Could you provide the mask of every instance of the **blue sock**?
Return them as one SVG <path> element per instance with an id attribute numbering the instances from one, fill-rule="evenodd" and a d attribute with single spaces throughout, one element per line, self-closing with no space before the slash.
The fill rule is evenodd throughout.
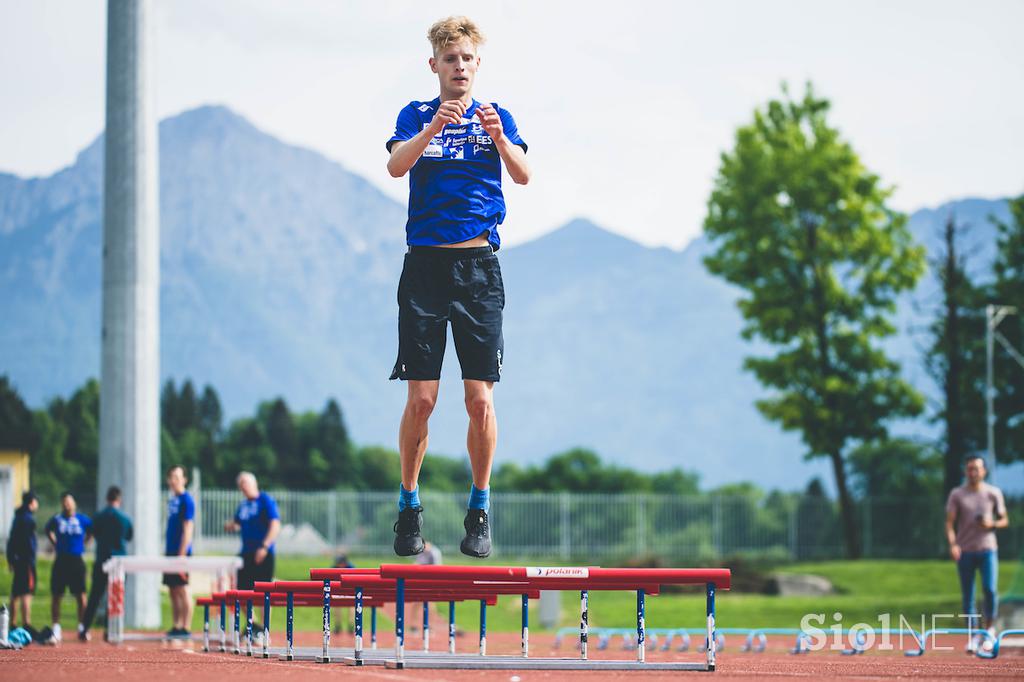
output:
<path id="1" fill-rule="evenodd" d="M 480 509 L 485 511 L 489 511 L 489 487 L 482 490 L 478 489 L 475 485 L 472 485 L 468 505 L 468 509 Z"/>
<path id="2" fill-rule="evenodd" d="M 418 485 L 411 491 L 405 490 L 404 485 L 400 484 L 400 494 L 398 503 L 398 507 L 400 512 L 409 507 L 418 507 L 422 506 L 419 497 L 419 489 Z"/>

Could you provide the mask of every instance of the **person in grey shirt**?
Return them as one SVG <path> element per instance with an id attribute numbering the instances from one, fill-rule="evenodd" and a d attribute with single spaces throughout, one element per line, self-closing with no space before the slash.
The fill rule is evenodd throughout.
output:
<path id="1" fill-rule="evenodd" d="M 997 611 L 998 548 L 995 529 L 1007 527 L 1009 522 L 1004 498 L 1000 489 L 985 482 L 986 470 L 984 458 L 972 455 L 965 462 L 965 483 L 951 491 L 947 500 L 945 529 L 950 556 L 957 564 L 962 596 L 962 612 L 967 618 L 969 629 L 977 629 L 974 593 L 976 571 L 981 572 L 984 628 L 994 637 L 994 622 Z M 974 651 L 980 645 L 989 651 L 993 640 L 985 637 L 980 632 L 968 642 L 967 651 Z"/>

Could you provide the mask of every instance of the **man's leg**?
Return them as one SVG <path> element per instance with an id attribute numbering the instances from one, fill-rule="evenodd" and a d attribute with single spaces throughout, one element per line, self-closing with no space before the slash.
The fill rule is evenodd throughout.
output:
<path id="1" fill-rule="evenodd" d="M 402 487 L 410 493 L 417 488 L 419 473 L 428 443 L 428 421 L 436 403 L 439 390 L 439 380 L 425 381 L 408 380 L 408 388 L 407 401 L 400 424 L 399 443 L 402 474 Z"/>
<path id="2" fill-rule="evenodd" d="M 77 612 L 78 622 L 82 624 L 87 601 L 86 597 L 86 593 L 83 591 L 74 595 L 77 607 Z"/>
<path id="3" fill-rule="evenodd" d="M 191 632 L 192 626 L 192 620 L 194 608 L 194 603 L 191 598 L 189 585 L 187 584 L 182 587 L 182 621 L 181 629 Z"/>
<path id="4" fill-rule="evenodd" d="M 409 380 L 407 401 L 400 425 L 399 442 L 402 473 L 402 479 L 399 500 L 399 517 L 395 527 L 394 551 L 400 556 L 409 556 L 422 553 L 424 545 L 420 534 L 423 509 L 418 497 L 418 477 L 428 440 L 428 421 L 437 399 L 440 380 Z"/>
<path id="5" fill-rule="evenodd" d="M 169 591 L 172 613 L 172 628 L 177 629 L 181 627 L 181 592 L 182 586 L 169 586 Z"/>
<path id="6" fill-rule="evenodd" d="M 464 380 L 466 410 L 469 416 L 469 424 L 467 436 L 467 447 L 472 469 L 473 485 L 480 491 L 489 490 L 489 481 L 497 439 L 497 424 L 493 401 L 493 382 L 472 380 Z"/>
<path id="7" fill-rule="evenodd" d="M 467 447 L 470 457 L 473 481 L 464 522 L 466 534 L 459 548 L 466 555 L 482 558 L 489 556 L 491 549 L 488 515 L 489 509 L 489 481 L 497 439 L 497 425 L 493 402 L 493 381 L 464 380 L 465 403 L 469 419 L 467 438 Z"/>
<path id="8" fill-rule="evenodd" d="M 30 623 L 31 603 L 31 596 L 27 594 L 22 594 L 14 598 L 14 604 L 12 614 L 19 625 L 23 626 Z M 18 618 L 19 605 L 21 614 L 20 619 Z"/>
<path id="9" fill-rule="evenodd" d="M 978 619 L 971 614 L 976 614 L 974 592 L 975 588 L 974 583 L 975 563 L 973 553 L 964 552 L 957 562 L 957 566 L 962 598 L 962 614 L 965 618 L 967 628 L 976 631 L 978 627 Z"/>
<path id="10" fill-rule="evenodd" d="M 993 627 L 998 608 L 998 557 L 996 551 L 988 551 L 981 556 L 980 567 L 983 597 L 983 607 L 984 627 L 988 629 Z"/>
<path id="11" fill-rule="evenodd" d="M 92 577 L 92 581 L 89 592 L 88 599 L 84 614 L 81 619 L 84 628 L 87 632 L 91 627 L 101 602 L 106 593 L 107 581 L 106 573 L 102 569 L 102 563 L 97 561 L 93 566 Z"/>
<path id="12" fill-rule="evenodd" d="M 51 601 L 51 622 L 54 624 L 59 624 L 60 620 L 60 615 L 62 595 L 57 593 L 53 593 Z"/>

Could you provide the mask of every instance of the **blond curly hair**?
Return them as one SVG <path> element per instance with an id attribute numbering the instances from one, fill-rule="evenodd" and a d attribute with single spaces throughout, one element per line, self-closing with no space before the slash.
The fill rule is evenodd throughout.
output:
<path id="1" fill-rule="evenodd" d="M 444 48 L 467 37 L 476 47 L 485 43 L 485 37 L 476 24 L 466 16 L 451 16 L 434 23 L 430 28 L 427 35 L 428 39 L 432 46 L 435 55 Z"/>

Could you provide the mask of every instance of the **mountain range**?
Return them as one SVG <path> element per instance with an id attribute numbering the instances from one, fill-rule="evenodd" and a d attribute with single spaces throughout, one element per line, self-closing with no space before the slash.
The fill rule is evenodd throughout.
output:
<path id="1" fill-rule="evenodd" d="M 387 380 L 396 354 L 397 316 L 395 293 L 403 256 L 405 208 L 364 179 L 314 151 L 284 144 L 225 107 L 209 106 L 188 111 L 160 123 L 161 261 L 161 375 L 216 386 L 228 416 L 251 414 L 257 402 L 281 395 L 294 410 L 319 409 L 332 395 L 341 402 L 352 437 L 359 443 L 395 446 L 405 387 Z M 736 289 L 709 275 L 700 262 L 709 245 L 700 237 L 682 251 L 646 247 L 580 218 L 535 240 L 499 252 L 507 294 L 503 379 L 495 394 L 500 427 L 498 461 L 529 463 L 574 446 L 590 447 L 609 460 L 649 471 L 677 466 L 699 472 L 706 486 L 747 479 L 765 487 L 798 488 L 813 474 L 832 478 L 823 462 L 804 463 L 799 439 L 762 419 L 752 404 L 764 391 L 741 368 L 743 356 L 763 350 L 741 339 Z M 81 151 L 73 165 L 48 177 L 27 179 L 0 173 L 0 364 L 30 405 L 64 394 L 99 372 L 103 136 Z M 966 199 L 911 214 L 911 231 L 935 255 L 946 216 L 970 223 L 971 258 L 983 266 L 991 259 L 995 235 L 987 216 L 1007 216 L 1005 200 Z M 919 329 L 938 298 L 936 282 L 929 276 L 899 303 L 899 335 L 886 343 L 912 382 L 933 395 L 935 390 L 921 368 Z M 456 357 L 448 350 L 439 404 L 431 423 L 431 450 L 460 457 L 465 451 L 465 418 Z M 917 421 L 896 429 L 921 434 L 930 428 Z"/>

